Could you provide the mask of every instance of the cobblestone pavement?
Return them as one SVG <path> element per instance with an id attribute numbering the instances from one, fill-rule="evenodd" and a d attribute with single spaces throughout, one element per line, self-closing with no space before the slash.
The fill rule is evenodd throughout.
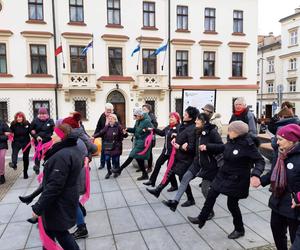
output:
<path id="1" fill-rule="evenodd" d="M 196 205 L 185 209 L 179 206 L 177 211 L 173 213 L 160 202 L 164 199 L 173 198 L 175 194 L 164 191 L 159 199 L 154 198 L 145 189 L 145 185 L 135 180 L 139 175 L 131 165 L 117 178 L 104 179 L 107 170 L 98 170 L 99 158 L 95 158 L 91 164 L 91 197 L 86 205 L 87 213 L 86 221 L 89 232 L 89 238 L 78 241 L 81 250 L 93 250 L 98 249 L 102 250 L 115 249 L 121 250 L 142 249 L 164 250 L 173 249 L 203 250 L 210 249 L 224 250 L 247 249 L 273 249 L 264 246 L 274 243 L 269 224 L 270 210 L 267 205 L 269 196 L 268 188 L 251 189 L 249 198 L 240 201 L 240 205 L 246 230 L 245 236 L 237 240 L 229 240 L 226 236 L 233 230 L 232 219 L 226 205 L 226 196 L 219 196 L 215 208 L 216 217 L 207 223 L 203 229 L 189 223 L 186 216 L 196 216 L 203 204 L 204 199 L 198 185 L 201 179 L 192 180 L 192 188 L 196 201 Z M 30 166 L 30 179 L 24 180 L 21 175 L 7 193 L 0 203 L 0 250 L 8 250 L 27 249 L 36 250 L 41 248 L 37 227 L 26 222 L 27 218 L 31 216 L 31 207 L 20 203 L 17 196 L 31 193 L 38 184 Z M 124 154 L 121 158 L 121 162 L 125 161 L 129 150 L 125 150 Z M 160 150 L 156 148 L 155 153 L 155 159 Z M 158 180 L 162 178 L 161 173 Z M 187 198 L 183 197 L 182 202 Z"/>

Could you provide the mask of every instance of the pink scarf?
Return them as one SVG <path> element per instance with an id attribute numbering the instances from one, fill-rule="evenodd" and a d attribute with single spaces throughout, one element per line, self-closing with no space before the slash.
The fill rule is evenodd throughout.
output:
<path id="1" fill-rule="evenodd" d="M 173 145 L 170 157 L 168 163 L 167 168 L 164 175 L 162 180 L 162 184 L 165 184 L 167 180 L 168 175 L 174 163 L 175 159 L 176 151 L 176 149 Z"/>
<path id="2" fill-rule="evenodd" d="M 138 155 L 145 155 L 149 149 L 152 143 L 153 135 L 153 131 L 152 129 L 150 133 L 146 138 L 144 144 L 145 147 L 143 151 L 139 152 Z"/>
<path id="3" fill-rule="evenodd" d="M 40 238 L 42 242 L 44 248 L 48 250 L 63 250 L 63 248 L 62 248 L 46 234 L 43 224 L 42 218 L 40 215 L 38 218 L 38 225 Z"/>
<path id="4" fill-rule="evenodd" d="M 85 182 L 86 186 L 86 190 L 85 194 L 81 197 L 80 202 L 83 205 L 89 200 L 90 196 L 90 174 L 89 165 L 89 161 L 88 157 L 85 157 L 84 164 L 85 171 L 86 177 Z"/>

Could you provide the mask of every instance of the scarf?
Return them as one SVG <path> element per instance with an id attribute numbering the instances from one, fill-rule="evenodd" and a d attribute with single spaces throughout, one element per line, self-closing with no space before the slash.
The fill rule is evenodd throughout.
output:
<path id="1" fill-rule="evenodd" d="M 233 113 L 237 116 L 239 116 L 243 114 L 247 109 L 245 108 L 240 111 L 236 111 Z"/>
<path id="2" fill-rule="evenodd" d="M 282 153 L 283 152 L 278 152 L 278 156 L 277 161 L 273 170 L 272 173 L 270 181 L 271 181 L 271 187 L 273 194 L 274 192 L 275 197 L 281 197 L 284 192 L 287 185 L 287 180 L 286 169 L 284 161 L 287 157 L 288 154 L 294 149 L 296 145 L 295 145 L 288 150 Z"/>
<path id="3" fill-rule="evenodd" d="M 169 123 L 170 128 L 172 128 L 176 127 L 178 123 Z"/>

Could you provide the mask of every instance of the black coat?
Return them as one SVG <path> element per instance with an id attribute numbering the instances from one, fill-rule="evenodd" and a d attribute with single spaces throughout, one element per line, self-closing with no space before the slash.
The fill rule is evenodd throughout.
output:
<path id="1" fill-rule="evenodd" d="M 300 143 L 294 150 L 288 154 L 287 159 L 284 160 L 286 168 L 287 180 L 287 185 L 286 189 L 284 193 L 281 197 L 276 197 L 272 192 L 269 202 L 269 207 L 275 212 L 281 215 L 292 219 L 296 219 L 300 220 L 300 208 L 298 207 L 294 209 L 291 208 L 292 203 L 291 194 L 293 193 L 297 194 L 300 190 Z M 270 184 L 270 180 L 272 172 L 274 168 L 274 164 L 271 170 L 265 175 L 261 177 L 261 182 L 262 186 L 266 186 L 266 185 Z"/>
<path id="2" fill-rule="evenodd" d="M 30 124 L 27 120 L 25 123 L 12 122 L 10 128 L 11 132 L 15 135 L 14 136 L 13 144 L 17 143 L 23 146 L 24 144 L 25 146 L 29 143 L 30 139 Z"/>
<path id="3" fill-rule="evenodd" d="M 176 152 L 175 160 L 174 165 L 172 168 L 175 174 L 180 175 L 178 176 L 184 175 L 184 174 L 192 163 L 194 158 L 195 150 L 195 138 L 196 140 L 195 131 L 195 124 L 194 120 L 191 121 L 182 123 L 179 128 L 179 132 L 176 138 L 176 143 L 180 145 L 180 147 Z M 187 151 L 183 150 L 181 146 L 185 143 L 188 143 Z"/>
<path id="4" fill-rule="evenodd" d="M 7 140 L 8 142 L 8 136 L 3 133 L 8 132 L 10 132 L 10 130 L 8 126 L 5 121 L 0 120 L 0 150 L 3 149 L 8 149 L 8 145 Z"/>
<path id="5" fill-rule="evenodd" d="M 76 212 L 78 205 L 79 193 L 77 184 L 83 161 L 83 157 L 77 145 L 77 138 L 71 136 L 61 142 L 57 143 L 46 153 L 44 166 L 43 191 L 37 202 L 32 207 L 33 211 L 38 215 L 42 215 L 44 224 L 46 230 L 53 230 L 62 231 L 70 229 L 76 222 Z"/>
<path id="6" fill-rule="evenodd" d="M 151 122 L 154 128 L 157 128 L 158 126 L 157 118 L 156 117 L 154 113 L 148 113 L 149 116 L 151 120 Z"/>
<path id="7" fill-rule="evenodd" d="M 54 127 L 55 125 L 53 120 L 51 119 L 50 119 L 43 121 L 38 118 L 36 118 L 31 122 L 30 131 L 35 130 L 36 133 L 31 135 L 36 139 L 38 136 L 42 138 L 42 143 L 45 143 L 51 140 L 51 137 L 53 133 Z"/>
<path id="8" fill-rule="evenodd" d="M 164 146 L 164 147 L 161 154 L 168 155 L 168 157 L 171 153 L 172 149 L 171 141 L 176 137 L 179 130 L 179 128 L 180 124 L 179 124 L 172 128 L 169 126 L 166 127 L 162 130 L 155 128 L 157 129 L 154 129 L 155 134 L 165 137 Z"/>
<path id="9" fill-rule="evenodd" d="M 224 147 L 224 164 L 219 170 L 216 177 L 212 183 L 212 187 L 217 191 L 225 195 L 234 197 L 242 199 L 247 197 L 249 193 L 250 177 L 255 176 L 260 177 L 264 170 L 265 162 L 258 150 L 258 140 L 248 134 L 236 138 L 232 140 L 229 139 L 226 144 L 219 147 Z M 252 167 L 253 169 L 251 173 Z"/>
<path id="10" fill-rule="evenodd" d="M 229 124 L 234 121 L 242 121 L 249 125 L 249 133 L 255 136 L 257 135 L 257 122 L 255 117 L 253 113 L 247 108 L 239 115 L 237 115 L 233 113 L 230 119 Z"/>
<path id="11" fill-rule="evenodd" d="M 218 145 L 223 145 L 222 139 L 219 134 L 216 126 L 209 123 L 205 125 L 202 131 L 197 132 L 197 128 L 196 131 L 197 135 L 195 147 L 195 154 L 194 161 L 192 165 L 189 169 L 193 174 L 203 178 L 203 179 L 213 181 L 218 171 L 217 162 L 214 156 L 222 152 L 223 152 L 223 148 Z M 199 151 L 199 145 L 206 145 L 207 151 Z"/>
<path id="12" fill-rule="evenodd" d="M 97 123 L 96 129 L 95 130 L 94 135 L 99 133 L 106 125 L 106 118 L 105 113 L 102 113 Z M 118 122 L 121 126 L 122 124 L 122 122 L 119 115 L 116 113 L 112 113 L 115 114 L 117 116 Z"/>

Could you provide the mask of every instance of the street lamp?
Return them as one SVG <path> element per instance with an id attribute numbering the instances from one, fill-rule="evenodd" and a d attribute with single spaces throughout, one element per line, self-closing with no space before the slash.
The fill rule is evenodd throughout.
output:
<path id="1" fill-rule="evenodd" d="M 264 61 L 265 59 L 263 57 L 263 47 L 262 49 L 262 56 L 259 60 L 261 61 L 261 74 L 260 89 L 260 117 L 262 117 L 262 102 L 263 92 L 263 88 L 264 74 L 263 76 L 264 72 Z"/>

